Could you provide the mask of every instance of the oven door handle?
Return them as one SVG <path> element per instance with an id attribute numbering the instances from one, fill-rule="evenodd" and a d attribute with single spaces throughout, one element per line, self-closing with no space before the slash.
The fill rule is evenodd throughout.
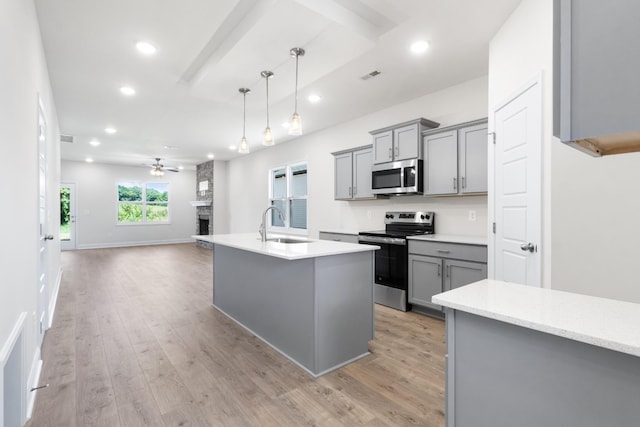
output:
<path id="1" fill-rule="evenodd" d="M 359 242 L 370 243 L 389 244 L 391 245 L 406 246 L 406 239 L 400 238 L 384 237 L 366 236 L 360 235 L 358 239 Z"/>

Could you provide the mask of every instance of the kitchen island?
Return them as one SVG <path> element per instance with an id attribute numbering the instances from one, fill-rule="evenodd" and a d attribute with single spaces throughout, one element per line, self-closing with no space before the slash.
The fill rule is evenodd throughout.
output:
<path id="1" fill-rule="evenodd" d="M 638 426 L 640 418 L 640 304 L 619 301 L 490 280 L 483 280 L 433 297 L 433 302 L 445 306 L 447 343 L 446 404 L 447 427 L 464 427 L 505 426 L 533 427 L 544 426 Z"/>
<path id="2" fill-rule="evenodd" d="M 213 243 L 214 270 L 213 289 L 213 306 L 218 309 L 311 374 L 316 377 L 368 355 L 368 341 L 374 337 L 373 296 L 373 252 L 378 247 L 341 242 L 300 239 L 294 243 L 272 241 L 262 242 L 256 233 L 200 236 L 194 238 Z"/>

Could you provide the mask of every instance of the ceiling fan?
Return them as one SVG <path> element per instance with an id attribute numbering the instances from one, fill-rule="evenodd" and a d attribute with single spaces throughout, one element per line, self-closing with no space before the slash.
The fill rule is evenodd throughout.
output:
<path id="1" fill-rule="evenodd" d="M 179 172 L 179 169 L 172 167 L 164 167 L 164 165 L 160 163 L 161 158 L 155 158 L 156 162 L 155 164 L 150 165 L 152 169 L 150 170 L 151 175 L 158 176 L 163 176 L 165 171 L 178 172 Z"/>

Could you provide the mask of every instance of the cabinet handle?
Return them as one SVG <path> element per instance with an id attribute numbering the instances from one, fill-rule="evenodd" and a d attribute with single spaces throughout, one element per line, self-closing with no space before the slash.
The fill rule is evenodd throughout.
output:
<path id="1" fill-rule="evenodd" d="M 392 153 L 392 148 L 389 148 L 389 152 L 388 157 L 390 160 L 393 158 Z"/>
<path id="2" fill-rule="evenodd" d="M 349 196 L 350 196 L 354 195 L 352 193 L 352 188 L 350 185 L 348 192 Z"/>
<path id="3" fill-rule="evenodd" d="M 461 177 L 461 184 L 463 189 L 466 188 L 465 177 L 463 177 L 465 176 Z"/>
<path id="4" fill-rule="evenodd" d="M 450 277 L 450 267 L 448 264 L 446 267 L 446 277 Z"/>
<path id="5" fill-rule="evenodd" d="M 438 270 L 437 275 L 440 276 L 441 276 L 441 266 L 439 263 L 438 268 Z"/>
<path id="6" fill-rule="evenodd" d="M 395 149 L 395 156 L 398 157 L 399 155 L 399 146 L 396 146 Z"/>
<path id="7" fill-rule="evenodd" d="M 353 194 L 352 194 L 353 196 L 357 195 L 357 188 L 355 185 L 353 188 Z"/>
<path id="8" fill-rule="evenodd" d="M 437 252 L 440 253 L 450 253 L 450 250 L 437 249 Z"/>
<path id="9" fill-rule="evenodd" d="M 453 189 L 456 190 L 457 188 L 457 178 L 454 177 L 453 180 Z"/>

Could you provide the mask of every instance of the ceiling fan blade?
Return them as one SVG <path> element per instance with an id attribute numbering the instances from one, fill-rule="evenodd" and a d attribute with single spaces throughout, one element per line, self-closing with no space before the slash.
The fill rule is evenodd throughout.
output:
<path id="1" fill-rule="evenodd" d="M 180 170 L 176 168 L 165 167 L 167 168 L 164 168 L 164 170 L 172 172 L 180 172 Z"/>

